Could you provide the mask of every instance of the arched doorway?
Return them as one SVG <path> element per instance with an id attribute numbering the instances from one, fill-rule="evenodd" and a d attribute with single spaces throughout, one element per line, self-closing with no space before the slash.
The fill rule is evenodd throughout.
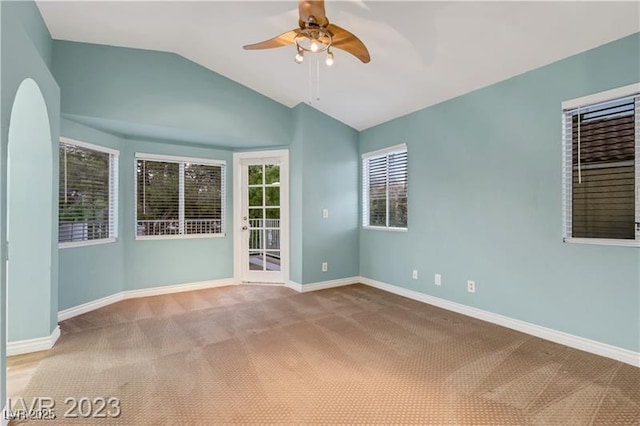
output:
<path id="1" fill-rule="evenodd" d="M 8 136 L 7 186 L 7 229 L 8 255 L 6 279 L 7 287 L 7 336 L 8 348 L 12 342 L 49 337 L 50 333 L 52 241 L 53 213 L 53 155 L 51 133 L 46 103 L 40 89 L 33 79 L 25 79 L 18 88 L 11 113 Z"/>

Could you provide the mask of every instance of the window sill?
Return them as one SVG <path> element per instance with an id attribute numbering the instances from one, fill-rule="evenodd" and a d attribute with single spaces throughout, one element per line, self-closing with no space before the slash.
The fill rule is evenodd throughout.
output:
<path id="1" fill-rule="evenodd" d="M 71 242 L 58 243 L 58 248 L 61 249 L 71 248 L 78 247 L 83 247 L 97 245 L 113 243 L 118 240 L 115 238 L 107 238 L 109 239 L 90 240 Z"/>
<path id="2" fill-rule="evenodd" d="M 609 246 L 630 247 L 640 247 L 640 240 L 627 240 L 609 239 L 587 238 L 569 238 L 567 237 L 562 240 L 566 243 L 578 244 L 597 245 Z"/>
<path id="3" fill-rule="evenodd" d="M 135 240 L 145 241 L 143 240 L 176 240 L 199 239 L 205 239 L 209 238 L 211 239 L 218 238 L 222 238 L 226 237 L 226 233 L 222 233 L 220 234 L 200 234 L 178 235 L 167 235 L 145 236 L 136 236 Z"/>
<path id="4" fill-rule="evenodd" d="M 408 232 L 408 228 L 385 227 L 374 226 L 363 226 L 363 229 L 370 230 L 376 230 L 394 232 Z"/>

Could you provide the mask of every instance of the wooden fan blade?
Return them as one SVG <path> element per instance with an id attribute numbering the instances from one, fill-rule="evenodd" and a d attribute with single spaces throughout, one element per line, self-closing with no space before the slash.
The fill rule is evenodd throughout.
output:
<path id="1" fill-rule="evenodd" d="M 299 22 L 300 28 L 304 29 L 305 25 L 309 20 L 309 17 L 312 16 L 315 18 L 315 22 L 321 26 L 325 27 L 329 24 L 329 20 L 326 16 L 324 0 L 299 0 Z"/>
<path id="2" fill-rule="evenodd" d="M 277 37 L 257 43 L 243 46 L 243 49 L 248 50 L 254 50 L 274 48 L 280 47 L 292 44 L 294 43 L 294 40 L 297 34 L 302 31 L 299 29 L 295 29 L 290 31 L 277 36 Z"/>
<path id="3" fill-rule="evenodd" d="M 334 24 L 329 24 L 328 29 L 333 36 L 333 40 L 331 46 L 332 47 L 343 50 L 353 55 L 364 63 L 370 62 L 370 55 L 364 43 L 353 34 L 346 30 Z"/>

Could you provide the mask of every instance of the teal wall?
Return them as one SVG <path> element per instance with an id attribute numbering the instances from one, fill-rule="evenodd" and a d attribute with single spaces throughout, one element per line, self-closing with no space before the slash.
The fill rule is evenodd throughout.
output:
<path id="1" fill-rule="evenodd" d="M 232 151 L 165 142 L 124 139 L 66 119 L 62 123 L 62 135 L 72 138 L 120 150 L 120 203 L 119 238 L 117 243 L 61 249 L 60 262 L 60 310 L 65 309 L 125 290 L 229 278 L 233 277 Z M 310 283 L 354 276 L 358 275 L 358 161 L 357 131 L 305 105 L 300 105 L 294 110 L 295 124 L 299 130 L 291 146 L 291 255 L 292 259 L 291 280 L 300 283 Z M 227 161 L 227 236 L 223 238 L 174 240 L 135 240 L 134 211 L 134 152 L 222 159 Z M 323 273 L 319 267 L 324 260 L 329 263 L 329 272 Z M 330 218 L 322 219 L 321 213 L 323 208 L 329 208 Z"/>
<path id="2" fill-rule="evenodd" d="M 41 59 L 48 67 L 51 65 L 52 51 L 52 40 L 50 34 L 34 1 L 16 0 L 18 1 L 3 1 L 8 4 L 4 7 L 8 10 L 7 15 L 11 21 L 20 25 L 31 43 L 30 50 L 34 49 Z"/>
<path id="3" fill-rule="evenodd" d="M 53 207 L 55 201 L 51 183 L 41 179 L 53 174 L 51 133 L 46 104 L 36 82 L 28 78 L 19 87 L 11 113 L 8 143 L 7 178 L 7 233 L 8 247 L 7 280 L 8 342 L 42 337 L 50 334 L 51 286 Z"/>
<path id="4" fill-rule="evenodd" d="M 360 233 L 360 271 L 363 276 L 572 334 L 636 351 L 640 351 L 640 250 L 636 248 L 567 244 L 562 242 L 561 110 L 564 101 L 640 81 L 640 33 L 631 36 L 364 131 L 360 136 L 360 149 L 362 153 L 401 143 L 407 143 L 409 159 L 409 231 L 404 233 L 362 229 Z M 476 280 L 477 294 L 466 292 L 466 280 Z M 442 273 L 442 287 L 433 286 L 434 273 Z M 420 280 L 411 280 L 411 269 L 419 269 Z"/>
<path id="5" fill-rule="evenodd" d="M 359 276 L 358 259 L 358 193 L 359 189 L 358 174 L 359 157 L 358 148 L 358 132 L 352 128 L 319 112 L 306 104 L 299 104 L 294 111 L 294 137 L 291 147 L 291 182 L 292 252 L 292 267 L 291 280 L 301 284 L 305 284 L 355 276 Z M 324 262 L 328 262 L 328 271 L 323 273 L 320 266 Z M 329 210 L 329 218 L 322 218 L 322 212 L 325 208 Z"/>
<path id="6" fill-rule="evenodd" d="M 140 139 L 152 138 L 227 147 L 260 147 L 289 144 L 291 132 L 291 109 L 175 54 L 160 52 L 54 40 L 52 71 L 62 90 L 62 113 L 112 132 Z"/>
<path id="7" fill-rule="evenodd" d="M 63 248 L 59 250 L 59 311 L 104 297 L 115 294 L 124 290 L 124 244 L 122 238 L 118 238 L 116 242 L 89 246 Z M 123 142 L 117 137 L 68 120 L 64 119 L 61 122 L 61 135 L 70 138 L 106 147 L 120 150 Z M 118 215 L 122 222 L 124 210 L 124 203 L 120 201 Z M 120 176 L 119 198 L 122 199 L 123 185 L 122 176 Z M 120 163 L 123 160 L 121 151 Z M 121 222 L 118 229 L 122 229 Z"/>
<path id="8" fill-rule="evenodd" d="M 162 144 L 155 142 L 124 140 L 120 160 L 121 171 L 120 175 L 121 197 L 124 210 L 120 226 L 124 248 L 125 289 L 140 289 L 165 285 L 189 283 L 233 277 L 233 228 L 232 201 L 233 171 L 232 152 L 224 150 L 182 146 L 178 143 L 172 144 Z M 197 238 L 181 240 L 135 240 L 134 167 L 135 152 L 226 160 L 226 224 L 227 236 L 218 238 Z"/>
<path id="9" fill-rule="evenodd" d="M 6 393 L 4 372 L 6 348 L 6 284 L 5 275 L 7 200 L 7 168 L 8 136 L 11 111 L 18 88 L 25 79 L 30 78 L 37 83 L 47 106 L 52 144 L 58 139 L 60 111 L 59 107 L 60 91 L 47 66 L 50 55 L 50 39 L 34 3 L 2 1 L 0 5 L 0 85 L 2 89 L 0 93 L 0 260 L 0 349 L 0 368 L 2 372 L 0 400 L 4 401 Z M 33 297 L 45 302 L 44 313 L 48 320 L 46 336 L 54 329 L 57 323 L 58 266 L 57 235 L 57 227 L 52 227 L 50 242 L 51 254 L 51 290 L 42 294 L 34 294 Z M 57 193 L 57 181 L 52 181 L 51 176 L 42 175 L 42 182 L 51 184 L 53 193 Z M 57 175 L 57 151 L 52 158 L 54 175 Z M 57 224 L 57 208 L 52 207 L 52 222 Z M 35 321 L 31 324 L 39 331 L 39 325 Z M 31 330 L 25 330 L 26 335 L 31 335 Z M 34 263 L 43 259 L 33 259 Z"/>
<path id="10" fill-rule="evenodd" d="M 303 104 L 292 110 L 174 54 L 61 41 L 54 41 L 52 70 L 61 87 L 63 116 L 80 126 L 104 130 L 122 140 L 121 180 L 123 207 L 120 226 L 125 258 L 123 266 L 123 288 L 139 288 L 232 277 L 232 222 L 228 223 L 228 237 L 223 239 L 179 241 L 133 241 L 132 206 L 126 200 L 133 199 L 133 168 L 126 159 L 136 150 L 190 156 L 212 156 L 228 160 L 228 220 L 232 219 L 232 150 L 291 148 L 291 255 L 292 259 L 291 279 L 301 284 L 358 275 L 358 227 L 357 218 L 358 166 L 357 131 Z M 76 305 L 95 291 L 86 289 L 79 293 L 62 296 L 61 309 Z M 66 253 L 60 276 L 82 276 L 67 271 Z M 323 261 L 329 262 L 329 271 L 323 274 L 319 268 Z M 322 207 L 331 211 L 329 219 L 321 219 Z M 181 270 L 167 266 L 172 264 L 191 265 Z M 64 288 L 86 287 L 77 282 Z M 89 135 L 86 142 L 101 144 Z M 167 269 L 157 268 L 158 258 Z M 100 285 L 100 295 L 110 287 Z"/>
<path id="11" fill-rule="evenodd" d="M 227 198 L 227 231 L 232 230 L 232 155 L 230 151 L 198 147 L 181 146 L 178 142 L 163 143 L 123 139 L 72 121 L 63 119 L 61 135 L 74 139 L 120 150 L 119 166 L 119 234 L 116 242 L 83 247 L 60 248 L 60 310 L 66 309 L 122 291 L 229 278 L 233 277 L 233 256 L 231 232 L 224 238 L 203 238 L 160 240 L 135 240 L 135 152 L 218 159 L 227 161 L 227 178 L 226 182 Z"/>
<path id="12" fill-rule="evenodd" d="M 0 152 L 0 260 L 5 254 L 7 202 L 7 138 L 10 112 L 17 88 L 26 77 L 36 80 L 47 104 L 52 138 L 53 176 L 41 176 L 43 182 L 50 182 L 54 195 L 58 192 L 58 141 L 62 113 L 62 135 L 120 150 L 119 237 L 116 243 L 57 249 L 57 226 L 51 230 L 51 289 L 46 311 L 49 333 L 56 326 L 58 311 L 126 290 L 227 278 L 233 275 L 232 150 L 289 148 L 291 176 L 291 280 L 303 284 L 361 275 L 479 308 L 636 351 L 640 350 L 640 249 L 574 245 L 561 243 L 560 101 L 639 81 L 640 77 L 640 38 L 638 34 L 367 130 L 360 133 L 304 104 L 291 109 L 174 54 L 59 41 L 52 41 L 33 2 L 0 2 L 1 35 Z M 136 241 L 134 233 L 134 152 L 223 159 L 227 161 L 227 237 L 211 239 Z M 408 146 L 410 175 L 409 232 L 401 233 L 359 230 L 359 153 L 405 142 Z M 0 262 L 0 334 L 4 333 L 6 293 L 4 262 Z M 466 279 L 475 279 L 478 290 L 474 296 L 466 293 Z M 0 371 L 4 371 L 5 335 L 0 338 Z M 443 274 L 443 287 L 432 285 L 433 273 Z M 420 280 L 411 280 L 411 269 L 420 270 Z M 329 262 L 329 272 L 321 273 L 321 262 Z M 328 220 L 321 217 L 323 207 L 331 211 Z M 53 206 L 52 221 L 57 224 L 57 205 Z"/>

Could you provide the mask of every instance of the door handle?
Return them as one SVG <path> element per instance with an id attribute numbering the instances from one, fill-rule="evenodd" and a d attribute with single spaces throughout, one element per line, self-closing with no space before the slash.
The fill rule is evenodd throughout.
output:
<path id="1" fill-rule="evenodd" d="M 247 230 L 248 228 L 246 225 L 242 227 L 242 230 Z"/>

